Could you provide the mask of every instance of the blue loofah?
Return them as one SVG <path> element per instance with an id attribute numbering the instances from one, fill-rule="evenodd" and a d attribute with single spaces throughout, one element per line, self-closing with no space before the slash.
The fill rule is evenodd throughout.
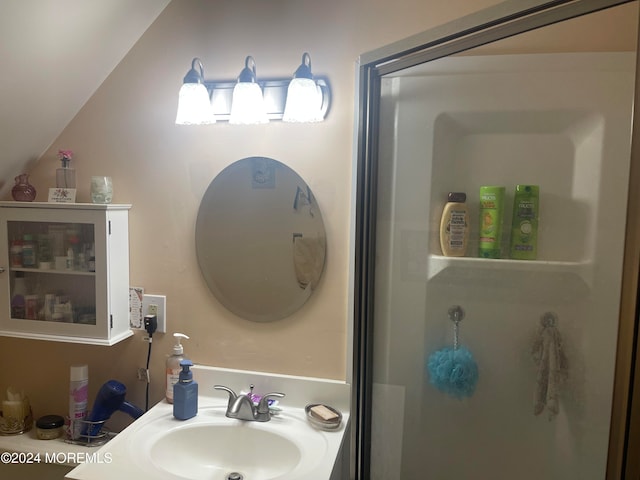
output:
<path id="1" fill-rule="evenodd" d="M 466 397 L 470 397 L 474 392 L 478 378 L 478 367 L 470 351 L 463 347 L 453 348 L 448 347 L 437 351 L 430 355 L 428 361 L 428 368 L 430 375 L 430 383 L 443 392 L 451 395 L 459 399 Z"/>

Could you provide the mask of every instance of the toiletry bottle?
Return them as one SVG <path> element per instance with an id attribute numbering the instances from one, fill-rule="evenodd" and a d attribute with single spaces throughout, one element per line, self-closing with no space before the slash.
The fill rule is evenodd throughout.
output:
<path id="1" fill-rule="evenodd" d="M 189 360 L 185 359 L 180 362 L 181 370 L 178 381 L 173 387 L 173 413 L 174 417 L 180 420 L 186 420 L 193 417 L 197 414 L 198 406 L 198 384 L 194 381 L 190 368 L 194 364 Z"/>
<path id="2" fill-rule="evenodd" d="M 66 269 L 69 270 L 73 270 L 74 268 L 75 261 L 73 248 L 69 247 L 67 250 L 66 263 Z"/>
<path id="3" fill-rule="evenodd" d="M 515 190 L 513 215 L 510 248 L 510 255 L 512 259 L 529 260 L 535 260 L 537 257 L 537 240 L 539 208 L 539 186 L 535 185 L 517 185 Z"/>
<path id="4" fill-rule="evenodd" d="M 468 226 L 468 212 L 466 204 L 466 194 L 462 192 L 449 192 L 448 197 L 448 201 L 445 205 L 443 211 L 440 226 L 440 243 L 442 252 L 444 256 L 453 257 L 461 257 L 465 255 L 467 247 L 469 231 Z"/>
<path id="5" fill-rule="evenodd" d="M 481 258 L 500 258 L 501 254 L 501 244 L 504 204 L 505 187 L 483 186 L 480 189 L 480 220 L 479 253 Z"/>
<path id="6" fill-rule="evenodd" d="M 15 271 L 14 283 L 12 291 L 11 306 L 11 318 L 18 319 L 24 319 L 26 315 L 26 301 L 25 297 L 27 293 L 25 280 L 23 271 Z"/>
<path id="7" fill-rule="evenodd" d="M 15 239 L 11 241 L 10 252 L 10 261 L 11 267 L 21 268 L 23 265 L 22 261 L 23 241 L 22 239 Z"/>
<path id="8" fill-rule="evenodd" d="M 95 272 L 95 244 L 91 244 L 88 254 L 87 267 L 89 272 Z"/>
<path id="9" fill-rule="evenodd" d="M 33 235 L 29 234 L 25 234 L 23 237 L 22 254 L 22 266 L 28 268 L 34 268 L 37 266 L 36 245 L 33 239 Z"/>
<path id="10" fill-rule="evenodd" d="M 181 342 L 181 338 L 189 339 L 189 337 L 181 333 L 174 333 L 175 343 L 172 354 L 167 358 L 166 365 L 166 383 L 165 387 L 166 392 L 165 394 L 167 402 L 173 403 L 173 386 L 178 382 L 181 369 L 180 362 L 185 358 L 183 354 L 184 352 Z"/>
<path id="11" fill-rule="evenodd" d="M 70 424 L 69 433 L 71 439 L 76 439 L 80 437 L 84 426 L 83 422 L 87 414 L 88 394 L 88 365 L 75 365 L 70 367 L 69 411 Z"/>

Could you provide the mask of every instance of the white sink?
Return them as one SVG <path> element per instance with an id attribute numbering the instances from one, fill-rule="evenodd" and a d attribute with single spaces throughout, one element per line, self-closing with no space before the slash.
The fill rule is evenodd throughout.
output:
<path id="1" fill-rule="evenodd" d="M 169 414 L 155 419 L 136 431 L 130 438 L 131 446 L 137 445 L 136 461 L 146 468 L 155 468 L 159 478 L 201 480 L 226 480 L 232 474 L 240 474 L 244 480 L 300 479 L 315 469 L 325 456 L 328 443 L 323 435 L 294 414 L 283 414 L 274 417 L 268 422 L 249 422 L 226 418 L 224 407 L 202 408 L 196 417 L 185 422 L 176 420 Z"/>

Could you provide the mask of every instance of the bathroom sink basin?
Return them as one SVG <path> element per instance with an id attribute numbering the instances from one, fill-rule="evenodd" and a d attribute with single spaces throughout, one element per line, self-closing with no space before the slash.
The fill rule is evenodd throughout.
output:
<path id="1" fill-rule="evenodd" d="M 323 459 L 327 449 L 327 442 L 324 436 L 313 428 L 303 419 L 291 414 L 284 414 L 274 417 L 268 422 L 249 422 L 227 418 L 224 414 L 224 408 L 213 407 L 200 410 L 198 416 L 185 422 L 178 421 L 169 416 L 159 418 L 140 429 L 131 437 L 131 441 L 141 454 L 136 457 L 147 469 L 151 467 L 156 470 L 158 478 L 202 480 L 280 480 L 305 478 Z"/>

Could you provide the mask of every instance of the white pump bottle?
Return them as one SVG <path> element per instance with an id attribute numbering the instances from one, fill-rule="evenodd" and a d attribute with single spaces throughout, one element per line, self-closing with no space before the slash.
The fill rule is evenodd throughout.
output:
<path id="1" fill-rule="evenodd" d="M 185 359 L 183 347 L 181 344 L 181 338 L 189 339 L 189 337 L 181 333 L 174 333 L 175 344 L 171 355 L 167 358 L 166 365 L 166 377 L 165 394 L 167 402 L 173 403 L 173 387 L 179 380 L 179 376 L 181 369 L 180 362 Z"/>

